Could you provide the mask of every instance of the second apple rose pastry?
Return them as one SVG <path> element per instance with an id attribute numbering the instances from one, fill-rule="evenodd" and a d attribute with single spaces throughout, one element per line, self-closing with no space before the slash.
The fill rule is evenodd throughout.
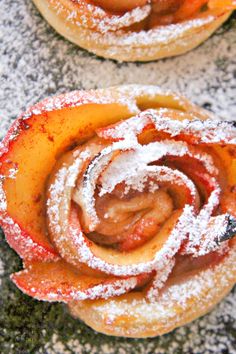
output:
<path id="1" fill-rule="evenodd" d="M 182 54 L 196 47 L 210 36 L 230 15 L 236 7 L 236 0 L 230 0 L 128 0 L 33 0 L 38 9 L 50 24 L 61 34 L 72 42 L 100 56 L 125 61 L 147 61 Z"/>
<path id="2" fill-rule="evenodd" d="M 97 331 L 116 336 L 141 337 L 161 335 L 208 312 L 231 290 L 236 280 L 236 158 L 236 122 L 220 120 L 178 95 L 163 91 L 156 87 L 132 85 L 95 91 L 79 91 L 48 99 L 31 108 L 14 122 L 1 146 L 1 187 L 0 220 L 8 242 L 24 260 L 24 269 L 12 275 L 13 282 L 25 293 L 39 300 L 64 302 L 68 304 L 71 312 Z"/>

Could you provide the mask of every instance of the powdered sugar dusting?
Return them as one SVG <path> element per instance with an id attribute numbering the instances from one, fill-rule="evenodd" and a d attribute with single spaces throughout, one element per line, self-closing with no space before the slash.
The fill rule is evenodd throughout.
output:
<path id="1" fill-rule="evenodd" d="M 166 266 L 162 268 L 162 270 L 158 272 L 158 271 L 152 282 L 151 286 L 147 293 L 147 299 L 152 302 L 157 301 L 158 301 L 159 291 L 164 285 L 166 282 L 170 274 L 174 267 L 175 263 L 175 259 L 170 260 L 172 261 L 167 262 Z"/>
<path id="2" fill-rule="evenodd" d="M 212 269 L 208 269 L 190 277 L 184 282 L 171 285 L 159 296 L 158 301 L 149 303 L 142 299 L 135 299 L 128 301 L 125 299 L 120 301 L 119 303 L 114 300 L 98 305 L 93 309 L 96 311 L 107 314 L 115 321 L 120 316 L 131 316 L 135 318 L 147 318 L 148 322 L 155 326 L 155 321 L 158 315 L 158 327 L 160 323 L 165 327 L 166 323 L 170 320 L 177 324 L 180 319 L 182 314 L 185 310 L 194 313 L 195 307 L 189 307 L 189 300 L 193 298 L 198 299 L 202 307 L 205 302 L 211 302 L 214 297 L 218 295 L 219 280 L 225 288 L 230 284 L 234 276 L 236 268 L 235 264 L 236 250 L 232 249 L 226 261 Z M 218 278 L 217 273 L 224 272 L 224 270 L 228 265 L 232 265 L 232 273 L 227 272 L 227 277 Z M 136 331 L 141 331 L 142 321 L 137 322 L 141 322 L 138 327 L 134 327 L 129 331 L 134 335 Z M 171 306 L 174 302 L 176 306 Z M 204 297 L 202 295 L 204 291 Z"/>
<path id="3" fill-rule="evenodd" d="M 189 150 L 188 145 L 184 142 L 174 142 L 170 140 L 165 140 L 167 141 L 156 142 L 145 145 L 136 145 L 135 150 L 128 151 L 116 157 L 113 162 L 108 167 L 102 175 L 101 179 L 102 187 L 100 195 L 111 192 L 117 184 L 123 181 L 129 181 L 130 176 L 132 177 L 135 173 L 138 176 L 141 171 L 145 170 L 148 164 L 154 161 L 157 161 L 164 156 L 176 156 L 180 157 L 186 155 L 200 160 L 206 167 L 209 173 L 217 173 L 217 169 L 214 165 L 211 156 L 203 153 L 194 153 Z"/>
<path id="4" fill-rule="evenodd" d="M 2 19 L 0 26 L 2 44 L 0 48 L 2 51 L 0 67 L 1 77 L 0 107 L 1 113 L 1 136 L 4 135 L 12 119 L 18 115 L 20 111 L 49 95 L 53 95 L 79 88 L 86 89 L 131 83 L 158 85 L 165 89 L 181 92 L 199 104 L 209 108 L 224 119 L 235 120 L 235 80 L 234 76 L 236 39 L 235 34 L 235 28 L 226 31 L 226 27 L 200 47 L 184 56 L 168 60 L 143 64 L 130 63 L 122 65 L 108 60 L 103 61 L 90 54 L 79 49 L 59 36 L 55 32 L 38 13 L 31 1 L 12 1 L 6 0 L 1 3 Z M 71 323 L 66 323 L 65 329 L 66 339 L 55 329 L 55 336 L 41 349 L 49 354 L 85 353 L 94 354 L 100 353 L 113 354 L 137 353 L 141 354 L 156 353 L 160 354 L 193 353 L 213 354 L 218 353 L 236 353 L 234 333 L 236 320 L 235 303 L 236 295 L 233 291 L 214 311 L 192 323 L 176 330 L 172 333 L 158 338 L 138 341 L 101 336 L 87 329 L 78 323 L 76 330 L 70 331 Z M 9 330 L 8 321 L 6 323 L 7 332 L 3 327 L 4 345 L 12 350 L 10 338 L 10 334 L 15 335 L 15 343 L 19 343 L 18 328 Z M 9 297 L 14 295 L 12 286 L 11 293 L 7 292 L 7 298 L 2 292 L 2 300 L 5 304 L 9 302 Z M 12 253 L 4 249 L 7 258 Z M 63 316 L 60 311 L 58 317 L 63 321 Z M 23 352 L 29 352 L 28 347 L 24 347 Z M 28 336 L 26 328 L 22 335 Z"/>
<path id="5" fill-rule="evenodd" d="M 173 120 L 167 116 L 170 116 L 170 112 L 167 108 L 162 108 L 156 111 L 152 110 L 140 113 L 140 117 L 150 113 L 151 120 L 154 121 L 157 129 L 168 133 L 173 137 L 183 134 L 188 135 L 193 137 L 193 141 L 197 143 L 215 143 L 219 144 L 220 143 L 224 144 L 225 140 L 228 144 L 236 144 L 236 127 L 230 121 L 224 122 L 218 119 L 209 119 L 202 121 L 197 119 L 195 115 L 190 113 L 191 120 L 189 120 L 189 115 L 184 112 L 174 112 L 175 116 L 183 120 Z"/>
<path id="6" fill-rule="evenodd" d="M 73 8 L 73 10 L 63 6 L 63 4 L 57 1 L 50 0 L 51 5 L 56 11 L 58 15 L 62 12 L 66 12 L 67 14 L 66 20 L 71 23 L 80 27 L 92 29 L 101 33 L 105 33 L 108 31 L 115 31 L 121 28 L 130 26 L 134 23 L 139 22 L 146 18 L 150 13 L 151 9 L 150 5 L 145 5 L 141 7 L 137 7 L 120 15 L 118 14 L 111 14 L 106 11 L 100 7 L 95 5 L 92 3 L 83 0 L 75 1 L 76 5 Z"/>
<path id="7" fill-rule="evenodd" d="M 56 202 L 57 203 L 52 203 L 50 197 L 47 201 L 47 212 L 49 217 L 49 221 L 51 225 L 51 227 L 55 230 L 56 234 L 61 232 L 61 227 L 59 218 L 58 207 L 60 205 L 62 198 L 62 194 L 64 190 L 67 173 L 67 171 L 66 167 L 62 167 L 57 173 L 55 183 L 51 185 L 49 191 Z"/>
<path id="8" fill-rule="evenodd" d="M 92 4 L 81 4 L 87 7 L 88 15 L 85 10 L 79 21 L 73 21 L 75 17 L 75 12 L 72 16 L 71 14 L 66 18 L 75 22 L 80 28 L 81 25 L 87 28 L 95 29 L 104 34 L 108 31 L 115 31 L 124 27 L 128 27 L 134 23 L 139 22 L 146 18 L 150 13 L 151 9 L 150 5 L 146 5 L 142 7 L 137 7 L 130 11 L 126 12 L 122 15 L 108 15 L 106 11 L 99 7 Z"/>
<path id="9" fill-rule="evenodd" d="M 93 299 L 99 298 L 103 298 L 106 299 L 114 296 L 118 296 L 128 292 L 129 291 L 135 288 L 138 284 L 137 279 L 135 278 L 129 278 L 122 280 L 118 280 L 113 283 L 109 284 L 101 284 L 92 289 L 89 289 L 86 295 L 86 298 Z"/>
<path id="10" fill-rule="evenodd" d="M 50 291 L 47 295 L 47 299 L 43 298 L 43 300 L 51 301 L 53 302 L 57 301 L 64 302 L 70 302 L 72 298 L 75 301 L 89 300 L 102 299 L 106 299 L 110 297 L 119 296 L 123 294 L 128 292 L 133 289 L 138 285 L 138 277 L 131 277 L 124 279 L 115 279 L 108 281 L 106 281 L 96 285 L 90 285 L 90 287 L 86 289 L 81 289 L 80 286 L 70 286 L 70 289 L 65 292 L 63 289 L 63 284 L 62 286 L 58 285 L 56 288 L 51 287 Z M 42 300 L 40 295 L 38 295 L 36 290 L 34 287 L 30 287 L 29 292 L 37 299 Z M 14 282 L 14 274 L 12 279 Z M 24 272 L 28 272 L 25 269 Z M 24 287 L 22 290 L 24 291 Z"/>

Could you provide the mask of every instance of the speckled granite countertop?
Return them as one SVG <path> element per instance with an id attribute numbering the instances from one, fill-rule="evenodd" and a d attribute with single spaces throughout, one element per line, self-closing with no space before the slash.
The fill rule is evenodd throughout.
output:
<path id="1" fill-rule="evenodd" d="M 30 0 L 1 0 L 0 13 L 0 132 L 1 138 L 14 118 L 28 106 L 48 96 L 80 88 L 84 89 L 131 83 L 146 84 L 153 84 L 183 93 L 193 101 L 215 112 L 223 118 L 236 119 L 236 21 L 235 16 L 206 43 L 194 51 L 182 57 L 144 64 L 119 63 L 100 59 L 76 47 L 55 33 L 40 16 Z M 14 252 L 8 247 L 1 232 L 0 237 L 0 294 L 0 353 L 61 353 L 104 353 L 167 354 L 190 353 L 219 354 L 236 353 L 236 291 L 234 291 L 210 314 L 161 338 L 141 340 L 124 339 L 108 337 L 95 333 L 77 320 L 71 319 L 63 305 L 38 302 L 23 295 L 9 280 L 9 274 L 21 268 L 21 262 Z"/>

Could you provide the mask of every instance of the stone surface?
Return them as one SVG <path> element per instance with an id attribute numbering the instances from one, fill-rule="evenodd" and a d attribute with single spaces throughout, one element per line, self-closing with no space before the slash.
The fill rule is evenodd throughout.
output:
<path id="1" fill-rule="evenodd" d="M 47 96 L 81 88 L 85 89 L 130 83 L 153 84 L 183 93 L 193 101 L 217 113 L 221 118 L 236 120 L 236 20 L 233 18 L 209 40 L 197 49 L 186 55 L 177 58 L 148 63 L 119 63 L 98 58 L 78 48 L 61 37 L 42 19 L 30 0 L 2 0 L 0 9 L 0 133 L 2 138 L 11 123 L 22 110 Z M 136 340 L 108 337 L 95 333 L 77 320 L 71 318 L 63 305 L 38 302 L 21 294 L 9 280 L 9 274 L 21 268 L 21 262 L 18 256 L 9 248 L 1 233 L 0 246 L 0 280 L 1 286 L 0 313 L 0 343 L 1 353 L 58 353 L 91 353 L 123 354 L 127 353 L 158 354 L 198 353 L 211 354 L 236 354 L 236 291 L 232 292 L 213 312 L 189 325 L 176 330 L 172 333 L 159 338 L 143 340 Z"/>

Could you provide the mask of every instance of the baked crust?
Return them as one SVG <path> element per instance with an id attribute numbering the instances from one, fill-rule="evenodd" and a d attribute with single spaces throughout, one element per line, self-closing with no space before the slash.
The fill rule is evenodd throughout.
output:
<path id="1" fill-rule="evenodd" d="M 112 21 L 111 26 L 112 30 L 105 26 L 105 30 L 97 29 L 95 25 L 89 23 L 83 24 L 79 15 L 72 16 L 76 10 L 76 4 L 71 3 L 71 0 L 33 0 L 37 8 L 54 29 L 67 39 L 76 44 L 99 56 L 122 61 L 148 61 L 180 55 L 193 49 L 210 37 L 213 32 L 225 22 L 232 12 L 220 9 L 210 12 L 204 17 L 188 20 L 181 23 L 154 28 L 147 31 L 135 32 L 131 32 L 118 27 L 117 30 Z"/>

